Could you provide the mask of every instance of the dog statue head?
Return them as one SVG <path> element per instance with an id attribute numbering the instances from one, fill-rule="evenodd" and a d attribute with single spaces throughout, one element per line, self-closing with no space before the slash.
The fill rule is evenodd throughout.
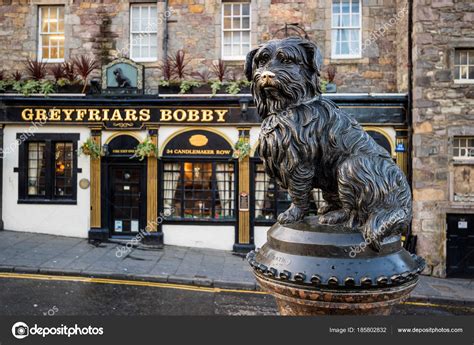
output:
<path id="1" fill-rule="evenodd" d="M 245 65 L 245 74 L 248 80 L 252 82 L 251 90 L 254 97 L 259 115 L 264 118 L 270 113 L 278 112 L 306 101 L 321 93 L 319 81 L 322 59 L 321 53 L 316 45 L 308 40 L 297 37 L 290 37 L 285 39 L 269 41 L 248 53 Z"/>

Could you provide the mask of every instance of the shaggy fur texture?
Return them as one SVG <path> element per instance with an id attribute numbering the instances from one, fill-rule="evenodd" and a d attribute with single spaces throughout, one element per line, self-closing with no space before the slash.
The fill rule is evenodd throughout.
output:
<path id="1" fill-rule="evenodd" d="M 288 191 L 292 201 L 291 207 L 277 218 L 280 223 L 292 223 L 302 220 L 308 211 L 312 188 L 320 188 L 327 205 L 318 210 L 320 223 L 331 224 L 343 223 L 350 227 L 358 227 L 371 247 L 378 250 L 384 239 L 400 233 L 410 222 L 412 213 L 411 193 L 405 175 L 393 161 L 389 154 L 372 139 L 353 118 L 340 110 L 332 101 L 320 98 L 319 78 L 322 59 L 318 49 L 312 42 L 298 38 L 270 41 L 249 53 L 246 62 L 246 75 L 252 83 L 252 92 L 260 115 L 263 119 L 258 150 L 264 162 L 266 172 Z"/>

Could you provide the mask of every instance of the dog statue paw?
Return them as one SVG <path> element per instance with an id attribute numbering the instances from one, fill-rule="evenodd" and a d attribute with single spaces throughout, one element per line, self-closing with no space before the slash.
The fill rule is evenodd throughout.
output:
<path id="1" fill-rule="evenodd" d="M 322 57 L 318 47 L 310 41 L 297 37 L 269 41 L 248 53 L 245 64 L 245 74 L 249 81 L 258 112 L 262 120 L 262 129 L 259 136 L 258 152 L 263 161 L 266 172 L 288 190 L 293 202 L 299 204 L 299 209 L 293 205 L 277 218 L 281 224 L 300 221 L 305 215 L 303 211 L 308 209 L 312 190 L 318 187 L 329 200 L 325 201 L 338 207 L 321 209 L 320 222 L 331 224 L 347 222 L 358 225 L 366 239 L 371 234 L 377 234 L 371 246 L 377 250 L 384 238 L 401 232 L 411 222 L 412 204 L 410 188 L 405 175 L 394 162 L 390 154 L 377 144 L 363 129 L 356 120 L 341 110 L 331 101 L 321 96 L 320 77 Z"/>
<path id="2" fill-rule="evenodd" d="M 298 222 L 304 218 L 305 214 L 304 210 L 293 204 L 287 210 L 279 215 L 277 221 L 281 224 L 285 224 Z"/>

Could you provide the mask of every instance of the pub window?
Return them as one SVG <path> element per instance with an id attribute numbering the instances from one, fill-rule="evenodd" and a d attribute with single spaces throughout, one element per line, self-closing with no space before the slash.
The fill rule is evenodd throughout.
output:
<path id="1" fill-rule="evenodd" d="M 65 39 L 64 28 L 64 6 L 39 6 L 39 46 L 38 53 L 39 59 L 49 62 L 62 62 L 64 59 L 64 43 Z"/>
<path id="2" fill-rule="evenodd" d="M 142 5 L 132 5 L 130 15 L 130 41 L 131 59 L 142 62 L 149 61 L 157 61 L 157 40 L 158 26 L 157 28 L 158 19 L 157 6 L 148 4 L 146 5 L 140 4 Z"/>
<path id="3" fill-rule="evenodd" d="M 332 0 L 332 58 L 359 58 L 361 55 L 361 4 L 360 0 Z"/>
<path id="4" fill-rule="evenodd" d="M 453 146 L 453 157 L 459 159 L 474 159 L 474 137 L 454 137 Z"/>
<path id="5" fill-rule="evenodd" d="M 163 164 L 163 206 L 164 214 L 170 215 L 166 219 L 177 220 L 189 220 L 218 221 L 235 220 L 235 177 L 234 164 L 226 162 L 182 161 L 178 162 L 167 162 Z"/>
<path id="6" fill-rule="evenodd" d="M 454 62 L 455 70 L 454 69 L 455 82 L 462 83 L 474 83 L 474 49 L 455 49 L 455 58 Z"/>
<path id="7" fill-rule="evenodd" d="M 276 183 L 274 179 L 269 177 L 264 170 L 263 164 L 259 162 L 255 162 L 254 167 L 255 193 L 254 191 L 255 207 L 254 216 L 256 224 L 257 223 L 275 222 L 279 214 L 285 211 L 290 207 L 291 199 L 287 191 L 283 189 Z M 316 215 L 318 207 L 324 203 L 320 190 L 315 189 L 312 193 L 312 199 L 310 203 L 310 210 L 309 215 Z"/>
<path id="8" fill-rule="evenodd" d="M 229 60 L 244 60 L 246 55 L 250 50 L 250 31 L 250 2 L 245 2 L 241 3 L 237 2 L 228 2 L 222 4 L 222 59 Z"/>
<path id="9" fill-rule="evenodd" d="M 36 134 L 32 139 L 22 142 L 20 146 L 19 169 L 19 203 L 75 203 L 77 191 L 76 187 L 77 175 L 77 142 L 80 136 L 73 134 L 69 135 L 59 134 L 53 134 L 49 135 L 41 134 Z M 18 134 L 18 139 L 22 140 L 25 138 L 24 134 Z"/>

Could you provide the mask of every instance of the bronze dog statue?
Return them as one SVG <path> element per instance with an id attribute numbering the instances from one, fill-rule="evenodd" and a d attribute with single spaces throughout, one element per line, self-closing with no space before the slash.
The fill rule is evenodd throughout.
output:
<path id="1" fill-rule="evenodd" d="M 362 128 L 357 121 L 339 109 L 332 101 L 322 98 L 319 79 L 322 62 L 322 57 L 316 45 L 310 41 L 295 37 L 285 39 L 269 41 L 248 53 L 245 65 L 246 76 L 252 83 L 251 88 L 259 115 L 263 118 L 259 140 L 258 152 L 263 161 L 267 174 L 273 177 L 283 188 L 287 189 L 292 201 L 290 208 L 278 216 L 278 220 L 281 224 L 298 222 L 304 218 L 309 208 L 309 202 L 312 189 L 319 188 L 327 205 L 318 210 L 319 222 L 323 224 L 343 224 L 352 228 L 357 226 L 373 249 L 379 250 L 384 239 L 399 234 L 411 222 L 412 204 L 410 188 L 404 174 L 394 162 L 387 151 L 378 145 Z"/>
<path id="2" fill-rule="evenodd" d="M 129 78 L 125 76 L 121 68 L 119 67 L 113 71 L 114 76 L 115 74 L 115 79 L 119 88 L 127 88 L 132 86 Z"/>

